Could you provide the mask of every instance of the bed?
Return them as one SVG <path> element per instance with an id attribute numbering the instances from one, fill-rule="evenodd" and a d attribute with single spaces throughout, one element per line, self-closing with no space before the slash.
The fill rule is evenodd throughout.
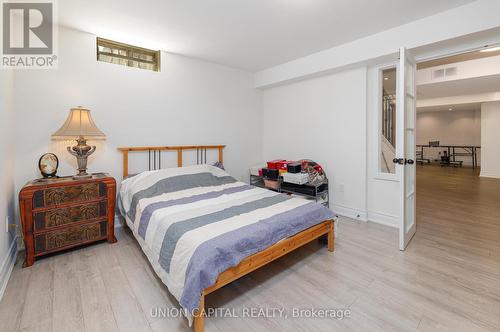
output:
<path id="1" fill-rule="evenodd" d="M 223 164 L 223 146 L 181 146 L 177 147 L 128 147 L 119 149 L 123 155 L 123 175 L 118 202 L 120 212 L 156 273 L 179 302 L 190 324 L 194 323 L 194 331 L 199 332 L 204 331 L 204 299 L 206 295 L 309 242 L 327 234 L 329 252 L 334 250 L 334 213 L 323 206 L 307 200 L 248 185 L 233 178 L 221 168 L 207 164 L 207 150 L 218 149 L 218 163 Z M 128 164 L 129 152 L 149 152 L 148 170 L 132 176 L 128 175 Z M 178 167 L 161 169 L 162 151 L 177 151 Z M 196 150 L 197 165 L 183 167 L 183 151 Z"/>

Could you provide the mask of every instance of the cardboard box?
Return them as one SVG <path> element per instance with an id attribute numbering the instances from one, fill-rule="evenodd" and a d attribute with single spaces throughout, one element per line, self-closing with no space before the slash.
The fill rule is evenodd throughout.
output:
<path id="1" fill-rule="evenodd" d="M 279 186 L 279 184 L 277 180 L 272 180 L 264 179 L 264 183 L 266 188 L 277 190 Z"/>

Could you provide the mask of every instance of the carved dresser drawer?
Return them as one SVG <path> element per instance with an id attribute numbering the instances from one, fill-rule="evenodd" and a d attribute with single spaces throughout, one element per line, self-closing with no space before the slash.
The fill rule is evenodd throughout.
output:
<path id="1" fill-rule="evenodd" d="M 59 208 L 54 208 L 49 210 L 34 212 L 34 228 L 36 232 L 76 222 L 106 217 L 107 213 L 107 200 L 100 201 Z"/>
<path id="2" fill-rule="evenodd" d="M 101 182 L 95 182 L 93 183 L 88 183 L 71 186 L 50 188 L 36 191 L 33 196 L 33 208 L 38 208 L 56 206 L 76 202 L 81 202 L 99 199 L 106 196 L 106 184 Z"/>
<path id="3" fill-rule="evenodd" d="M 35 254 L 46 253 L 76 244 L 78 245 L 100 240 L 107 238 L 107 222 L 105 220 L 98 223 L 86 224 L 64 228 L 56 231 L 52 231 L 35 235 Z"/>
<path id="4" fill-rule="evenodd" d="M 117 242 L 114 233 L 114 216 L 116 189 L 115 179 L 104 173 L 97 173 L 86 179 L 76 179 L 69 177 L 45 180 L 34 180 L 25 185 L 19 194 L 21 218 L 26 252 L 25 266 L 31 266 L 36 257 L 105 239 L 110 243 Z"/>

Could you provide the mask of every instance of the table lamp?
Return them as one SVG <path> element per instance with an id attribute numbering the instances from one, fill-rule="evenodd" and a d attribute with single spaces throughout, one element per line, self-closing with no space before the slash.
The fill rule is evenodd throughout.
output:
<path id="1" fill-rule="evenodd" d="M 71 109 L 69 115 L 62 127 L 52 135 L 52 139 L 61 139 L 59 140 L 75 139 L 78 144 L 72 147 L 67 147 L 68 152 L 77 158 L 78 170 L 78 174 L 73 177 L 76 179 L 88 178 L 92 176 L 86 172 L 87 168 L 87 158 L 96 151 L 96 147 L 87 145 L 87 139 L 105 139 L 106 137 L 104 133 L 98 129 L 94 122 L 88 109 L 79 106 Z"/>

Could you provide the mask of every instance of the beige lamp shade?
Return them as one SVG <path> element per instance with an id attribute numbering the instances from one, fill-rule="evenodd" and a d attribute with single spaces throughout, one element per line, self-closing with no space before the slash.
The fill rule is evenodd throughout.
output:
<path id="1" fill-rule="evenodd" d="M 62 127 L 58 130 L 52 135 L 52 139 L 61 139 L 65 140 L 69 139 L 83 137 L 87 139 L 105 139 L 106 137 L 104 133 L 96 126 L 92 118 L 89 110 L 81 107 L 72 108 L 68 117 Z"/>

